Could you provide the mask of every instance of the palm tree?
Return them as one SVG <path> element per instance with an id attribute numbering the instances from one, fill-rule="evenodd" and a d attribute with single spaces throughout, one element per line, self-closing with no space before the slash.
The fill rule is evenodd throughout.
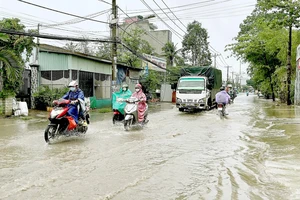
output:
<path id="1" fill-rule="evenodd" d="M 6 50 L 5 47 L 0 47 L 0 90 L 6 89 L 7 88 L 3 87 L 5 83 L 9 81 L 11 83 L 13 83 L 22 78 L 22 68 L 20 68 L 20 63 L 19 59 L 14 52 L 10 50 Z M 1 34 L 0 35 L 0 41 L 5 42 L 7 41 L 9 37 L 7 35 Z"/>
<path id="2" fill-rule="evenodd" d="M 165 56 L 167 60 L 167 65 L 171 66 L 175 66 L 174 65 L 175 60 L 179 58 L 178 53 L 179 53 L 181 49 L 177 50 L 176 49 L 176 44 L 175 46 L 173 42 L 167 42 L 163 48 L 162 46 L 162 50 L 164 53 L 163 57 L 164 56 Z"/>

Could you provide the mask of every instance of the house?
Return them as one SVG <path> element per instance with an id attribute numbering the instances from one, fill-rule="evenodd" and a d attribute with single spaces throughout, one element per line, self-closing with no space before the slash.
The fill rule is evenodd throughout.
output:
<path id="1" fill-rule="evenodd" d="M 31 72 L 31 102 L 34 102 L 32 95 L 37 89 L 40 86 L 46 85 L 52 88 L 57 88 L 66 87 L 71 80 L 77 80 L 81 89 L 82 89 L 86 97 L 90 97 L 91 107 L 95 108 L 107 107 L 111 105 L 112 91 L 112 65 L 111 61 L 101 59 L 97 57 L 77 52 L 70 51 L 62 48 L 40 43 L 37 62 L 35 62 L 37 56 L 33 55 L 32 64 L 30 64 Z M 135 84 L 139 78 L 142 69 L 138 69 L 121 64 L 117 64 L 117 69 L 123 72 L 123 76 L 121 82 L 126 81 L 130 86 Z"/>

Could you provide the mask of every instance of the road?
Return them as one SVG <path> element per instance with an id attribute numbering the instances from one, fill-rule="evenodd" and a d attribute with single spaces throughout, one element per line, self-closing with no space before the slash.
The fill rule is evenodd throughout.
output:
<path id="1" fill-rule="evenodd" d="M 180 113 L 173 104 L 165 103 L 156 105 L 149 113 L 149 122 L 146 127 L 126 132 L 120 124 L 113 127 L 110 114 L 92 113 L 92 122 L 85 137 L 69 137 L 50 145 L 44 143 L 43 132 L 47 124 L 45 117 L 39 117 L 20 119 L 0 119 L 0 126 L 0 181 L 0 199 L 49 199 L 130 200 L 155 200 L 242 199 L 300 199 L 299 177 L 300 163 L 299 108 L 277 105 L 269 100 L 259 99 L 254 95 L 240 94 L 232 105 L 228 107 L 229 114 L 227 119 L 220 120 L 215 110 L 196 113 Z"/>

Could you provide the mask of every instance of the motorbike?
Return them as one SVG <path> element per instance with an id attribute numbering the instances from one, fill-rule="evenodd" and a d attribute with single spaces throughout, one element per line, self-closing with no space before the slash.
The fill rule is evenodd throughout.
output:
<path id="1" fill-rule="evenodd" d="M 223 119 L 225 116 L 226 115 L 225 112 L 226 107 L 225 106 L 223 103 L 218 103 L 217 105 L 218 113 L 220 117 L 220 119 Z"/>
<path id="2" fill-rule="evenodd" d="M 124 109 L 125 116 L 124 123 L 124 128 L 126 131 L 130 130 L 132 126 L 140 125 L 142 126 L 148 123 L 147 117 L 148 113 L 148 106 L 146 103 L 146 109 L 144 117 L 144 121 L 140 124 L 138 122 L 138 105 L 139 99 L 138 99 L 135 97 L 131 97 L 122 101 L 126 101 L 127 103 Z"/>
<path id="3" fill-rule="evenodd" d="M 116 122 L 122 122 L 123 121 L 125 117 L 122 113 L 120 113 L 122 112 L 117 109 L 113 109 L 113 117 L 112 121 L 113 119 L 113 124 L 116 124 Z"/>
<path id="4" fill-rule="evenodd" d="M 48 118 L 50 122 L 45 130 L 44 134 L 44 138 L 47 143 L 51 143 L 53 140 L 58 138 L 61 136 L 72 136 L 74 135 L 79 136 L 80 134 L 84 134 L 86 133 L 88 128 L 87 124 L 91 123 L 90 122 L 89 117 L 90 119 L 89 112 L 89 107 L 85 106 L 85 102 L 83 100 L 79 99 L 77 107 L 78 107 L 78 111 L 79 115 L 78 124 L 76 124 L 75 120 L 70 116 L 66 115 L 69 109 L 68 105 L 72 103 L 72 101 L 70 100 L 61 99 L 59 100 L 54 100 L 53 103 L 54 106 L 50 113 Z"/>

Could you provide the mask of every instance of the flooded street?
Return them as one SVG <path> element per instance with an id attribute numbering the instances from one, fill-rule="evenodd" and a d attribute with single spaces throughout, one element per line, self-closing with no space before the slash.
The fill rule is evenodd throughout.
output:
<path id="1" fill-rule="evenodd" d="M 59 142 L 49 145 L 45 143 L 43 133 L 48 123 L 45 116 L 36 114 L 34 118 L 24 119 L 0 119 L 0 126 L 0 199 L 81 199 L 100 200 L 104 199 L 123 200 L 155 200 L 242 199 L 300 199 L 299 177 L 300 165 L 300 134 L 300 108 L 282 105 L 278 106 L 269 100 L 258 99 L 256 95 L 248 95 L 242 94 L 235 99 L 235 103 L 228 107 L 229 114 L 227 119 L 221 120 L 218 116 L 216 110 L 198 113 L 181 113 L 171 104 L 156 105 L 149 115 L 149 122 L 146 127 L 126 132 L 121 125 L 113 126 L 110 114 L 92 114 L 92 122 L 85 137 L 77 137 L 66 138 Z"/>

